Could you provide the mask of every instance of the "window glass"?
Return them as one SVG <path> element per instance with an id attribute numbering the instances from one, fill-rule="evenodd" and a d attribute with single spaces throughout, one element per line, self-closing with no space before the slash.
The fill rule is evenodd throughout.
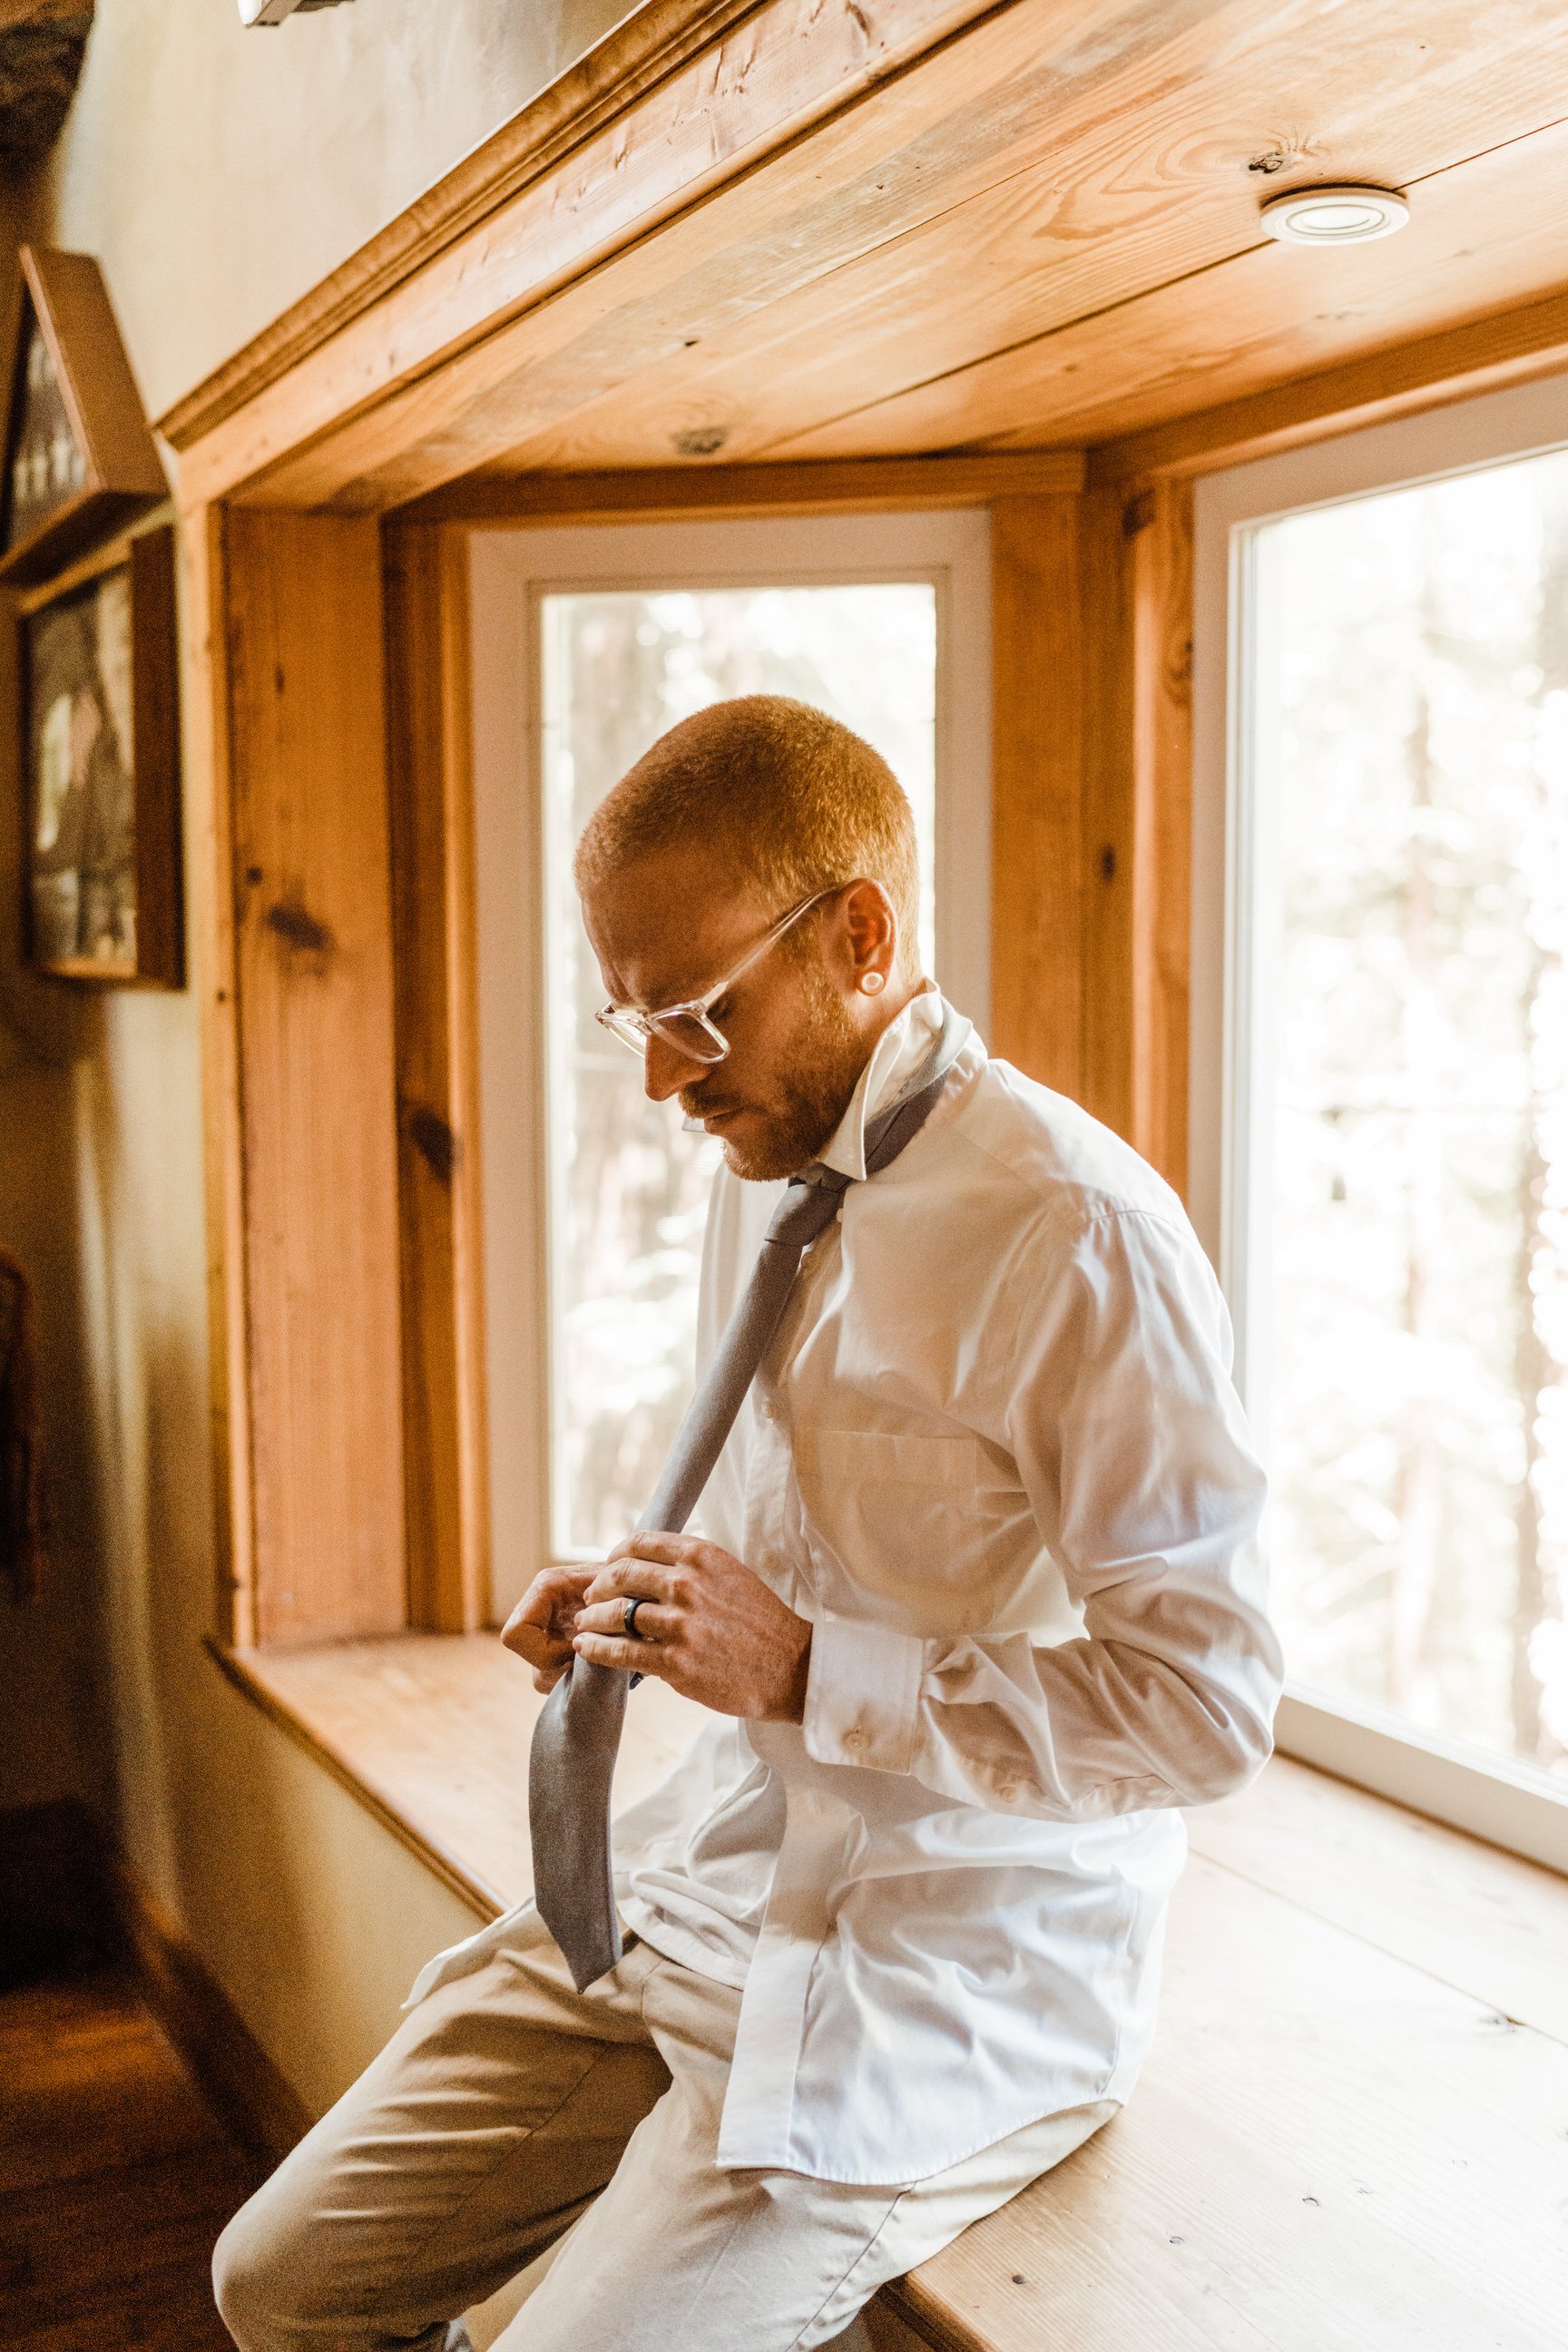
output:
<path id="1" fill-rule="evenodd" d="M 936 597 L 929 583 L 551 593 L 542 598 L 552 1186 L 552 1484 L 554 1550 L 563 1558 L 595 1553 L 626 1532 L 649 1497 L 692 1382 L 697 1280 L 708 1192 L 720 1152 L 716 1141 L 684 1132 L 676 1104 L 655 1106 L 643 1096 L 640 1064 L 594 1021 L 605 992 L 580 922 L 570 869 L 572 845 L 597 801 L 664 730 L 699 708 L 740 693 L 778 691 L 811 703 L 849 724 L 886 756 L 914 805 L 924 884 L 922 948 L 932 970 Z"/>
<path id="2" fill-rule="evenodd" d="M 1291 1672 L 1301 1680 L 1568 1778 L 1568 455 L 1554 454 L 1289 517 L 1254 533 L 1253 784 L 1259 797 L 1259 969 L 1272 973 L 1252 1077 L 1260 1107 L 1252 1264 L 1266 1345 L 1273 1571 Z"/>

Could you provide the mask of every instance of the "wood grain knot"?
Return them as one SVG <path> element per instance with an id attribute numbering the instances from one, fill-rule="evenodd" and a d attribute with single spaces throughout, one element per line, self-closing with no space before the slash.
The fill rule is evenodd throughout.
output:
<path id="1" fill-rule="evenodd" d="M 1152 525 L 1154 515 L 1154 499 L 1152 491 L 1145 488 L 1133 495 L 1124 506 L 1121 525 L 1123 539 L 1131 539 Z"/>
<path id="2" fill-rule="evenodd" d="M 265 919 L 268 928 L 293 950 L 325 960 L 335 949 L 336 943 L 332 930 L 311 915 L 299 899 L 279 900 L 268 909 Z"/>
<path id="3" fill-rule="evenodd" d="M 413 1143 L 434 1174 L 444 1183 L 451 1182 L 458 1158 L 457 1139 L 448 1122 L 426 1106 L 413 1107 L 408 1118 L 408 1131 Z"/>

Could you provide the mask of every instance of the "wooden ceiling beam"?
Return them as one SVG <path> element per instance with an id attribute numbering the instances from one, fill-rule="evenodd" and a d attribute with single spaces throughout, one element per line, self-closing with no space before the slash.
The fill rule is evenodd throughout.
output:
<path id="1" fill-rule="evenodd" d="M 1088 454 L 1088 478 L 1093 487 L 1111 487 L 1154 476 L 1193 476 L 1275 454 L 1338 434 L 1568 370 L 1568 290 L 1531 304 L 1481 318 L 1436 335 L 1382 351 L 1332 369 L 1095 446 Z"/>
<path id="2" fill-rule="evenodd" d="M 641 5 L 519 113 L 265 329 L 177 401 L 156 421 L 172 447 L 183 452 L 321 349 L 322 345 L 497 212 L 642 95 L 715 42 L 749 13 L 756 0 L 643 0 Z"/>
<path id="3" fill-rule="evenodd" d="M 776 444 L 769 456 L 800 459 L 963 446 L 1012 448 L 1111 440 L 1346 363 L 1372 351 L 1443 332 L 1474 316 L 1527 302 L 1563 281 L 1565 268 L 1558 222 L 1568 201 L 1568 122 L 1558 122 L 1482 152 L 1410 186 L 1411 222 L 1397 237 L 1320 254 L 1259 238 L 1243 251 L 1125 303 L 1113 303 L 1050 332 Z"/>
<path id="4" fill-rule="evenodd" d="M 1014 427 L 1017 442 L 1089 437 L 1069 413 L 1116 400 L 1159 399 L 1119 357 L 1136 353 L 1145 308 L 1209 322 L 1200 279 L 1253 253 L 1269 281 L 1268 330 L 1306 308 L 1321 347 L 1373 340 L 1373 309 L 1344 293 L 1343 255 L 1282 253 L 1259 229 L 1262 195 L 1314 179 L 1369 178 L 1426 193 L 1431 181 L 1539 131 L 1560 110 L 1542 58 L 1553 40 L 1568 65 L 1568 20 L 1560 0 L 1537 0 L 1489 40 L 1486 75 L 1475 75 L 1473 0 L 1425 0 L 1420 26 L 1402 0 L 1381 0 L 1321 37 L 1314 0 L 1290 0 L 1266 13 L 1237 0 L 1219 13 L 1156 12 L 1104 75 L 1021 77 L 987 118 L 990 136 L 978 152 L 961 111 L 890 162 L 878 150 L 878 187 L 919 159 L 927 202 L 903 225 L 885 213 L 861 251 L 828 251 L 807 216 L 791 223 L 791 256 L 817 262 L 788 286 L 764 281 L 774 255 L 736 241 L 717 266 L 769 298 L 763 307 L 713 304 L 713 266 L 670 283 L 662 299 L 702 326 L 612 382 L 586 341 L 574 341 L 516 389 L 520 470 L 668 463 L 671 424 L 700 425 L 722 445 L 723 462 L 952 447 Z M 1496 301 L 1485 259 L 1453 268 L 1450 316 Z M 1289 86 L 1294 132 L 1279 131 L 1279 89 Z M 1254 317 L 1256 287 L 1248 283 L 1237 320 Z M 1418 274 L 1421 299 L 1434 300 L 1430 269 Z M 1408 236 L 1388 266 L 1407 268 Z"/>
<path id="5" fill-rule="evenodd" d="M 500 207 L 359 308 L 280 376 L 263 364 L 256 391 L 231 380 L 224 397 L 242 402 L 213 417 L 185 403 L 158 422 L 182 456 L 180 498 L 189 505 L 242 491 L 271 504 L 377 507 L 404 501 L 503 452 L 510 420 L 497 396 L 522 352 L 535 360 L 622 303 L 648 299 L 673 268 L 689 267 L 703 241 L 729 242 L 727 215 L 708 225 L 703 199 L 733 183 L 748 217 L 757 222 L 823 174 L 831 143 L 822 126 L 984 14 L 986 0 L 762 0 L 735 28 L 608 116 L 584 102 L 578 139 L 562 123 L 541 172 Z M 1128 7 L 1123 0 L 1023 0 L 1029 10 L 1096 24 Z M 784 151 L 783 188 L 757 194 L 761 167 Z M 838 177 L 863 171 L 867 158 L 860 141 L 841 154 Z M 1021 57 L 1016 38 L 999 70 L 1017 72 Z M 679 341 L 686 322 L 674 318 L 655 331 Z M 608 59 L 621 37 L 601 46 Z"/>
<path id="6" fill-rule="evenodd" d="M 1568 202 L 1568 122 L 1551 122 L 1559 59 L 1568 62 L 1568 0 L 1521 0 L 1479 22 L 1468 0 L 657 0 L 498 140 L 272 333 L 162 422 L 181 450 L 181 501 L 384 512 L 472 476 L 711 468 L 1121 444 L 1289 385 L 1360 370 L 1401 339 L 1430 341 L 1509 306 L 1538 304 L 1564 274 L 1554 224 Z M 1260 236 L 1260 194 L 1329 173 L 1393 179 L 1412 192 L 1412 226 L 1388 243 L 1309 255 Z M 624 51 L 629 79 L 618 94 L 610 68 Z M 502 194 L 486 211 L 484 170 Z"/>
<path id="7" fill-rule="evenodd" d="M 805 514 L 855 509 L 863 512 L 991 504 L 994 499 L 1078 493 L 1085 486 L 1085 455 L 1077 449 L 1037 454 L 900 458 L 809 465 L 642 468 L 582 474 L 562 473 L 464 478 L 403 509 L 400 520 L 414 522 L 495 523 L 513 527 L 529 522 L 655 520 L 756 511 Z"/>
<path id="8" fill-rule="evenodd" d="M 1323 0 L 1022 0 L 985 12 L 973 0 L 763 0 L 740 34 L 628 105 L 622 115 L 275 383 L 191 442 L 192 416 L 171 412 L 163 426 L 188 454 L 182 495 L 370 510 L 405 501 L 455 475 L 494 464 L 604 396 L 641 411 L 643 379 L 721 336 L 767 345 L 769 317 L 800 290 L 997 189 L 1018 192 L 1057 142 L 1177 89 L 1204 58 L 1223 57 L 1285 17 L 1302 31 L 1323 14 Z M 675 446 L 715 456 L 710 412 L 702 394 L 659 403 L 657 446 L 637 448 L 636 462 L 667 462 Z M 1253 234 L 1253 203 L 1237 131 L 1223 247 Z M 963 268 L 924 289 L 927 311 L 962 301 Z M 1448 16 L 1460 0 L 1433 0 Z"/>

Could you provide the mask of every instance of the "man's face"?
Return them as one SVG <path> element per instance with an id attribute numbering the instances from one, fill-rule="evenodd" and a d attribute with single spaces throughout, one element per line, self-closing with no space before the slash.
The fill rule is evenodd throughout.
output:
<path id="1" fill-rule="evenodd" d="M 762 1181 L 790 1175 L 816 1156 L 837 1126 L 889 1009 L 885 998 L 860 993 L 857 977 L 865 959 L 843 898 L 834 897 L 814 910 L 745 971 L 709 1016 L 730 1043 L 730 1053 L 720 1064 L 697 1063 L 656 1035 L 647 1045 L 644 1084 L 656 1101 L 678 1094 L 682 1109 L 721 1139 L 729 1166 L 741 1177 Z M 695 842 L 641 859 L 597 885 L 583 900 L 584 919 L 609 998 L 647 1012 L 700 997 L 738 962 L 766 931 L 774 916 L 722 852 Z"/>

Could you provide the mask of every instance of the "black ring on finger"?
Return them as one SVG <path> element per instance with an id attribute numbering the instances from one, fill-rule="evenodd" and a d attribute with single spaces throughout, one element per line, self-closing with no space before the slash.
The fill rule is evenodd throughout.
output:
<path id="1" fill-rule="evenodd" d="M 640 1607 L 646 1603 L 647 1596 L 628 1597 L 623 1600 L 623 1634 L 625 1638 L 641 1642 L 646 1641 L 650 1637 L 639 1631 L 637 1622 L 637 1613 Z"/>

